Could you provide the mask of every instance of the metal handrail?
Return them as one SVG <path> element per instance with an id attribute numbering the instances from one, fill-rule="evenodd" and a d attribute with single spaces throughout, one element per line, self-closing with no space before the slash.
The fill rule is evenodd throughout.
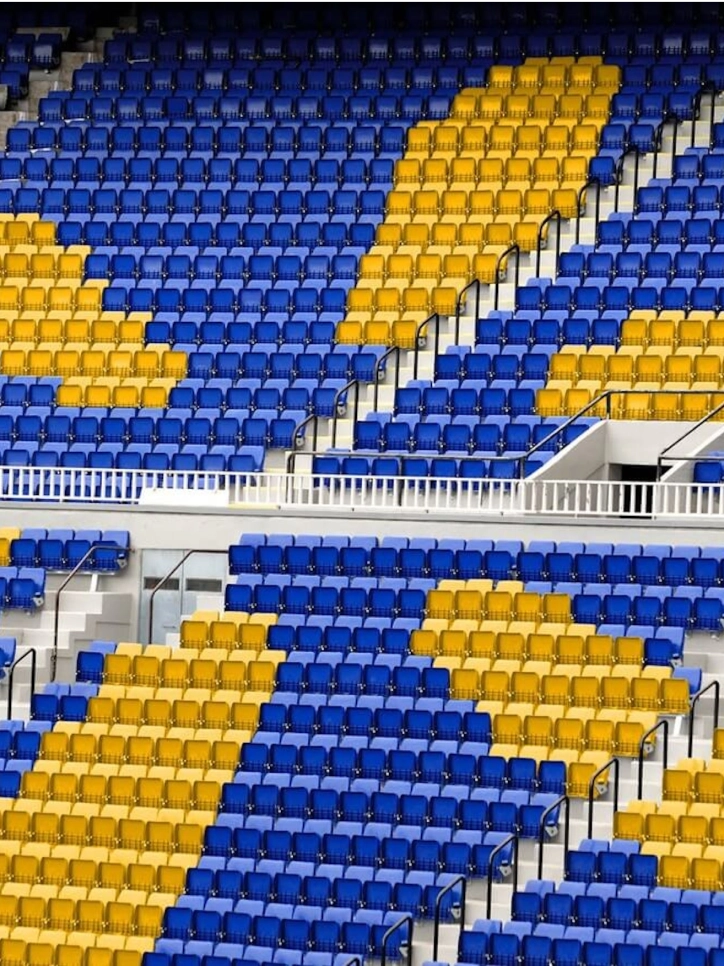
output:
<path id="1" fill-rule="evenodd" d="M 692 757 L 693 751 L 694 729 L 694 724 L 696 707 L 701 697 L 709 691 L 714 689 L 714 730 L 718 729 L 719 721 L 720 693 L 721 687 L 719 679 L 715 679 L 692 697 L 689 714 L 688 757 Z"/>
<path id="2" fill-rule="evenodd" d="M 578 190 L 577 199 L 577 206 L 575 244 L 579 244 L 580 238 L 580 229 L 583 210 L 583 198 L 588 189 L 595 186 L 596 190 L 595 213 L 594 220 L 597 227 L 600 220 L 600 203 L 602 186 L 599 178 L 595 177 L 587 180 L 585 184 Z"/>
<path id="3" fill-rule="evenodd" d="M 162 577 L 153 589 L 149 601 L 149 612 L 147 628 L 147 643 L 152 643 L 153 622 L 154 608 L 154 599 L 156 594 L 184 563 L 187 559 L 196 554 L 228 555 L 228 549 L 203 549 L 197 548 L 185 552 L 181 559 Z"/>
<path id="4" fill-rule="evenodd" d="M 389 928 L 384 934 L 381 943 L 381 949 L 380 966 L 386 966 L 387 956 L 387 947 L 390 937 L 405 924 L 409 923 L 409 930 L 407 956 L 407 966 L 412 966 L 412 937 L 414 925 L 414 920 L 411 914 L 406 914 Z"/>
<path id="5" fill-rule="evenodd" d="M 438 957 L 440 920 L 443 896 L 450 892 L 456 885 L 461 885 L 461 901 L 460 930 L 464 929 L 467 882 L 465 875 L 458 875 L 437 893 L 435 904 L 433 935 L 433 954 L 432 958 L 436 961 Z"/>
<path id="6" fill-rule="evenodd" d="M 617 166 L 617 175 L 615 184 L 614 207 L 617 212 L 619 208 L 620 188 L 623 176 L 623 170 L 625 159 L 630 155 L 635 155 L 634 170 L 633 195 L 634 213 L 635 214 L 636 193 L 638 188 L 640 157 L 640 152 L 638 147 L 634 145 L 629 145 L 625 149 L 619 159 Z"/>
<path id="7" fill-rule="evenodd" d="M 396 359 L 395 378 L 394 389 L 397 390 L 399 386 L 400 356 L 400 346 L 394 345 L 381 355 L 375 364 L 374 375 L 374 393 L 373 408 L 376 412 L 378 406 L 380 375 L 383 365 L 390 356 L 395 355 Z"/>
<path id="8" fill-rule="evenodd" d="M 51 670 L 50 681 L 55 683 L 57 671 L 60 603 L 61 597 L 66 587 L 83 568 L 85 563 L 101 549 L 124 554 L 132 553 L 133 549 L 106 542 L 98 542 L 92 544 L 61 584 L 56 593 L 54 617 L 53 644 L 53 649 L 51 657 Z"/>
<path id="9" fill-rule="evenodd" d="M 334 396 L 333 407 L 331 444 L 332 448 L 336 447 L 337 432 L 338 420 L 340 415 L 339 408 L 340 399 L 354 387 L 355 391 L 355 398 L 353 420 L 356 423 L 359 406 L 359 394 L 360 382 L 358 378 L 350 381 L 344 386 L 339 388 Z"/>
<path id="10" fill-rule="evenodd" d="M 31 698 L 35 692 L 37 665 L 37 653 L 35 648 L 30 647 L 21 655 L 14 660 L 8 671 L 7 717 L 9 721 L 12 717 L 13 691 L 15 669 L 30 655 L 31 671 L 30 690 Z"/>
<path id="11" fill-rule="evenodd" d="M 722 402 L 700 419 L 691 427 L 678 438 L 663 449 L 657 458 L 657 480 L 660 480 L 663 472 L 663 463 L 664 459 L 668 453 L 690 435 L 724 409 L 724 402 Z M 695 459 L 705 461 L 713 459 L 705 456 L 701 457 L 694 455 L 695 456 L 675 457 L 669 457 L 669 459 L 675 462 L 688 461 Z"/>
<path id="12" fill-rule="evenodd" d="M 545 821 L 550 814 L 562 805 L 565 809 L 564 840 L 564 859 L 567 854 L 569 849 L 570 833 L 570 799 L 567 794 L 563 794 L 543 811 L 540 822 L 538 841 L 538 879 L 543 879 L 544 855 L 544 847 L 546 840 L 546 826 Z"/>
<path id="13" fill-rule="evenodd" d="M 494 876 L 494 860 L 508 845 L 513 844 L 513 892 L 517 891 L 518 875 L 518 845 L 519 841 L 517 833 L 512 833 L 495 846 L 490 853 L 488 860 L 487 879 L 486 914 L 487 919 L 491 919 L 492 903 L 492 892 Z"/>
<path id="14" fill-rule="evenodd" d="M 460 325 L 463 301 L 470 289 L 475 288 L 475 315 L 476 325 L 478 320 L 480 311 L 481 288 L 481 284 L 480 280 L 476 278 L 465 286 L 460 293 L 456 302 L 455 327 L 455 343 L 457 346 L 460 342 Z"/>
<path id="15" fill-rule="evenodd" d="M 643 795 L 643 776 L 645 759 L 644 754 L 646 740 L 663 727 L 664 736 L 663 741 L 663 769 L 667 769 L 668 761 L 669 723 L 668 718 L 661 718 L 658 722 L 645 732 L 641 739 L 639 744 L 638 763 L 638 800 L 642 799 Z"/>
<path id="16" fill-rule="evenodd" d="M 311 413 L 295 427 L 293 437 L 295 447 L 300 445 L 304 438 L 304 430 L 309 424 L 313 424 L 313 437 L 312 446 L 316 451 L 318 439 L 318 422 L 320 417 L 315 413 Z"/>
<path id="17" fill-rule="evenodd" d="M 435 322 L 435 354 L 437 355 L 439 347 L 440 329 L 440 317 L 439 313 L 433 313 L 426 319 L 420 322 L 416 328 L 415 337 L 413 367 L 413 379 L 418 379 L 419 352 L 421 347 L 420 343 L 423 330 L 434 320 Z"/>
<path id="18" fill-rule="evenodd" d="M 588 817 L 588 838 L 592 838 L 593 834 L 593 814 L 595 783 L 597 778 L 610 769 L 614 768 L 614 813 L 618 811 L 619 795 L 620 761 L 619 757 L 612 757 L 608 762 L 603 765 L 594 773 L 589 782 L 588 801 L 589 806 Z"/>
<path id="19" fill-rule="evenodd" d="M 548 214 L 543 220 L 540 225 L 538 231 L 536 253 L 536 277 L 540 277 L 540 267 L 542 250 L 545 240 L 543 237 L 544 230 L 549 223 L 554 220 L 556 221 L 556 251 L 555 264 L 557 269 L 560 254 L 562 214 L 557 208 Z"/>
<path id="20" fill-rule="evenodd" d="M 714 118 L 714 110 L 717 91 L 716 86 L 711 82 L 706 82 L 700 88 L 694 96 L 693 105 L 691 139 L 690 146 L 694 148 L 696 140 L 696 127 L 700 116 L 702 99 L 708 93 L 711 98 L 711 108 L 709 120 L 709 146 L 712 147 Z"/>
<path id="21" fill-rule="evenodd" d="M 513 243 L 500 254 L 497 259 L 495 269 L 494 310 L 497 311 L 499 306 L 499 294 L 501 279 L 501 267 L 504 259 L 509 255 L 514 253 L 516 256 L 515 280 L 514 284 L 516 291 L 518 287 L 520 274 L 520 247 L 517 243 Z"/>
<path id="22" fill-rule="evenodd" d="M 516 462 L 518 466 L 518 478 L 522 477 L 521 468 L 534 454 L 545 447 L 581 418 L 601 404 L 605 403 L 606 409 L 605 418 L 611 418 L 611 399 L 615 396 L 624 396 L 646 394 L 649 390 L 620 388 L 603 390 L 572 416 L 568 417 L 563 423 L 521 455 L 508 457 L 499 455 L 483 457 L 472 455 L 466 456 L 456 455 L 455 459 L 461 462 L 466 461 L 491 463 L 499 461 Z M 701 392 L 697 390 L 671 390 L 661 389 L 655 391 L 659 395 L 678 395 Z M 415 458 L 419 458 L 420 454 L 395 452 L 394 457 L 402 462 Z M 287 472 L 294 473 L 295 454 L 291 453 L 287 461 Z M 328 456 L 330 452 L 315 450 L 304 455 L 313 456 Z M 709 415 L 715 414 L 720 408 L 724 408 L 723 403 Z M 433 455 L 445 458 L 445 453 L 441 452 Z M 699 457 L 688 457 L 688 459 L 699 459 Z M 382 452 L 376 455 L 386 455 Z"/>

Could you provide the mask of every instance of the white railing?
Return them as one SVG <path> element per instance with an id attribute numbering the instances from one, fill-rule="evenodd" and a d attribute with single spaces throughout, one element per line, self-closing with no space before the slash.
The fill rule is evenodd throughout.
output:
<path id="1" fill-rule="evenodd" d="M 205 509 L 220 506 L 234 510 L 302 510 L 306 512 L 337 510 L 392 513 L 479 514 L 507 517 L 551 516 L 556 517 L 603 518 L 699 519 L 724 522 L 724 486 L 687 483 L 638 483 L 532 479 L 512 481 L 317 475 L 310 474 L 153 471 L 79 468 L 0 467 L 0 501 L 43 502 L 66 504 L 134 504 Z"/>

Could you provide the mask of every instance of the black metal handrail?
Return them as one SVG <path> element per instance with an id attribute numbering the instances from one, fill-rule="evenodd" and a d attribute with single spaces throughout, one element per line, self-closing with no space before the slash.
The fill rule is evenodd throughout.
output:
<path id="1" fill-rule="evenodd" d="M 618 211 L 619 207 L 620 192 L 620 188 L 623 177 L 623 170 L 626 157 L 634 155 L 633 207 L 634 213 L 636 213 L 636 196 L 638 187 L 640 159 L 640 149 L 635 145 L 629 145 L 625 149 L 619 159 L 617 166 L 617 175 L 615 183 L 614 210 Z"/>
<path id="2" fill-rule="evenodd" d="M 544 855 L 544 848 L 546 840 L 546 820 L 549 815 L 562 806 L 565 808 L 564 839 L 564 859 L 567 854 L 569 849 L 570 833 L 570 799 L 567 794 L 563 794 L 554 802 L 545 809 L 541 816 L 538 840 L 538 879 L 543 879 Z"/>
<path id="3" fill-rule="evenodd" d="M 7 717 L 9 721 L 12 717 L 12 711 L 14 687 L 14 677 L 16 669 L 26 658 L 30 657 L 30 690 L 31 698 L 35 692 L 37 668 L 37 654 L 35 648 L 30 647 L 12 662 L 9 668 L 8 675 Z"/>
<path id="4" fill-rule="evenodd" d="M 692 111 L 692 126 L 690 146 L 694 148 L 696 141 L 696 129 L 701 110 L 701 102 L 708 93 L 711 98 L 711 107 L 709 121 L 709 146 L 712 148 L 714 119 L 714 111 L 717 92 L 716 86 L 711 82 L 705 82 L 694 95 Z"/>
<path id="5" fill-rule="evenodd" d="M 130 548 L 122 547 L 118 545 L 106 542 L 97 542 L 92 544 L 61 584 L 56 593 L 54 617 L 53 648 L 51 659 L 51 670 L 50 681 L 55 682 L 57 673 L 59 627 L 60 601 L 63 593 L 68 585 L 83 568 L 85 563 L 101 549 L 126 555 L 134 551 Z"/>
<path id="6" fill-rule="evenodd" d="M 340 399 L 354 388 L 354 408 L 353 421 L 356 422 L 359 408 L 359 397 L 360 381 L 356 379 L 349 381 L 345 386 L 339 388 L 335 394 L 333 402 L 331 444 L 332 448 L 336 448 L 337 431 L 338 421 L 340 414 Z"/>
<path id="7" fill-rule="evenodd" d="M 663 131 L 666 124 L 670 122 L 672 118 L 676 119 L 674 115 L 666 115 L 657 127 L 654 136 L 654 144 L 652 174 L 653 178 L 657 178 L 658 166 L 658 161 L 661 150 L 663 138 Z"/>
<path id="8" fill-rule="evenodd" d="M 390 937 L 399 929 L 404 925 L 409 923 L 409 932 L 407 946 L 407 966 L 412 966 L 412 937 L 414 925 L 414 920 L 411 914 L 405 915 L 395 923 L 384 933 L 381 943 L 381 949 L 380 966 L 386 966 L 387 956 L 387 948 Z"/>
<path id="9" fill-rule="evenodd" d="M 517 291 L 519 282 L 520 272 L 520 247 L 517 243 L 513 243 L 500 254 L 497 259 L 495 268 L 494 309 L 497 312 L 499 305 L 499 294 L 501 279 L 501 268 L 504 259 L 511 254 L 515 254 L 516 258 L 515 277 L 514 286 Z"/>
<path id="10" fill-rule="evenodd" d="M 546 240 L 544 237 L 544 231 L 547 225 L 552 221 L 556 221 L 556 251 L 555 264 L 557 269 L 560 254 L 562 214 L 557 208 L 548 214 L 543 220 L 540 225 L 538 231 L 536 253 L 536 277 L 540 277 L 540 269 L 542 249 Z"/>
<path id="11" fill-rule="evenodd" d="M 695 714 L 697 705 L 700 699 L 708 692 L 713 689 L 714 691 L 714 730 L 718 729 L 719 721 L 720 695 L 721 686 L 719 679 L 715 679 L 699 691 L 692 698 L 689 713 L 688 757 L 692 757 L 693 753 L 694 730 Z"/>
<path id="12" fill-rule="evenodd" d="M 399 386 L 400 360 L 400 346 L 394 345 L 381 355 L 376 362 L 374 372 L 374 391 L 373 408 L 376 412 L 378 406 L 380 379 L 381 373 L 388 358 L 395 354 L 396 361 L 394 389 L 397 390 Z"/>
<path id="13" fill-rule="evenodd" d="M 459 294 L 456 302 L 455 325 L 455 343 L 457 346 L 460 342 L 460 324 L 462 312 L 462 307 L 468 293 L 471 289 L 475 288 L 475 319 L 476 325 L 478 320 L 480 311 L 481 287 L 481 281 L 476 278 L 465 286 Z"/>
<path id="14" fill-rule="evenodd" d="M 589 782 L 588 801 L 589 808 L 588 815 L 588 838 L 592 838 L 593 832 L 593 809 L 595 797 L 596 780 L 604 773 L 613 768 L 614 772 L 614 804 L 613 802 L 614 813 L 618 811 L 619 795 L 620 761 L 619 757 L 612 757 L 608 762 L 603 765 L 594 773 Z"/>
<path id="15" fill-rule="evenodd" d="M 431 322 L 435 321 L 435 355 L 437 355 L 439 347 L 440 329 L 440 315 L 437 313 L 433 313 L 426 319 L 420 322 L 416 328 L 414 344 L 413 371 L 413 379 L 418 379 L 419 354 L 423 337 L 423 331 Z"/>
<path id="16" fill-rule="evenodd" d="M 669 722 L 667 718 L 661 718 L 658 722 L 645 732 L 641 739 L 639 744 L 638 761 L 638 799 L 642 799 L 643 795 L 643 779 L 646 741 L 660 729 L 663 729 L 663 765 L 664 771 L 668 765 Z"/>
<path id="17" fill-rule="evenodd" d="M 577 209 L 575 239 L 575 244 L 579 244 L 580 240 L 580 232 L 581 220 L 583 216 L 583 200 L 584 196 L 590 188 L 596 187 L 595 210 L 594 220 L 597 227 L 599 225 L 600 217 L 600 203 L 602 186 L 599 177 L 594 177 L 588 179 L 584 185 L 582 185 L 577 194 Z"/>
<path id="18" fill-rule="evenodd" d="M 204 549 L 196 548 L 185 552 L 179 561 L 160 579 L 151 592 L 149 603 L 149 611 L 147 627 L 147 643 L 152 643 L 154 604 L 155 595 L 188 559 L 195 554 L 228 555 L 228 549 Z"/>
<path id="19" fill-rule="evenodd" d="M 663 473 L 663 462 L 668 453 L 689 436 L 724 409 L 724 402 L 722 402 L 700 419 L 680 436 L 662 450 L 657 458 L 657 480 L 660 480 Z M 685 462 L 693 460 L 709 461 L 715 459 L 704 456 L 693 455 L 691 456 L 677 457 L 669 456 L 668 459 L 674 462 Z M 690 390 L 693 392 L 700 392 L 702 391 Z"/>
<path id="20" fill-rule="evenodd" d="M 465 461 L 491 463 L 501 461 L 514 462 L 518 465 L 517 478 L 523 478 L 522 467 L 533 455 L 565 432 L 565 430 L 598 406 L 604 403 L 606 409 L 605 418 L 611 418 L 611 401 L 614 396 L 640 395 L 649 393 L 651 390 L 617 388 L 604 390 L 592 399 L 572 416 L 568 417 L 563 423 L 524 453 L 517 456 L 507 456 L 497 455 L 484 457 L 472 455 L 466 456 L 456 454 L 454 458 L 460 462 Z M 420 453 L 393 452 L 389 454 L 379 451 L 378 456 L 391 455 L 402 462 L 420 457 Z M 669 390 L 661 389 L 656 391 L 657 395 L 668 395 L 697 394 L 699 390 Z M 287 464 L 287 472 L 294 473 L 295 454 L 290 454 Z M 330 452 L 315 450 L 304 455 L 313 456 L 328 456 Z M 446 454 L 442 451 L 438 453 L 424 453 L 423 456 L 444 458 Z M 396 379 L 396 389 L 398 384 Z"/>
<path id="21" fill-rule="evenodd" d="M 433 960 L 437 960 L 438 956 L 439 942 L 439 934 L 442 905 L 442 900 L 444 896 L 457 886 L 461 884 L 461 897 L 460 930 L 464 929 L 467 882 L 465 875 L 458 875 L 437 893 L 435 904 L 433 935 Z"/>
<path id="22" fill-rule="evenodd" d="M 492 903 L 492 893 L 494 877 L 494 859 L 509 845 L 513 844 L 513 857 L 512 861 L 513 873 L 513 892 L 517 891 L 518 875 L 518 847 L 519 841 L 517 833 L 512 833 L 496 845 L 491 851 L 488 859 L 487 882 L 486 909 L 486 918 L 491 919 Z"/>
<path id="23" fill-rule="evenodd" d="M 312 447 L 316 450 L 318 442 L 318 428 L 319 416 L 315 413 L 311 413 L 295 427 L 293 437 L 295 447 L 300 446 L 304 439 L 305 435 L 304 431 L 309 424 L 313 425 L 313 434 Z"/>

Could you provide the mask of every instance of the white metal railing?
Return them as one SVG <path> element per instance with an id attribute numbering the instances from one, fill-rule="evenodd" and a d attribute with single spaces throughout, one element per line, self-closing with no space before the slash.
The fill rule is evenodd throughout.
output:
<path id="1" fill-rule="evenodd" d="M 602 518 L 700 519 L 724 522 L 724 486 L 676 482 L 636 483 L 534 479 L 507 481 L 269 473 L 152 471 L 84 468 L 0 467 L 0 501 L 102 504 L 144 504 L 173 507 L 227 507 L 240 510 L 267 509 L 299 509 L 309 512 L 332 510 L 366 511 L 394 513 L 409 512 L 456 515 L 473 513 L 507 517 L 543 515 L 557 517 Z"/>

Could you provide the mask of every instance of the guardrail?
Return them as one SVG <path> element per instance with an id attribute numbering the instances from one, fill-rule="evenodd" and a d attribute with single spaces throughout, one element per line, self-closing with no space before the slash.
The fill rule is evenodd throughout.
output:
<path id="1" fill-rule="evenodd" d="M 517 518 L 538 515 L 563 518 L 676 520 L 724 526 L 724 484 L 680 482 L 630 482 L 599 480 L 545 479 L 532 474 L 527 479 L 484 477 L 423 477 L 396 475 L 351 475 L 305 472 L 298 461 L 315 454 L 296 453 L 296 473 L 170 471 L 166 472 L 82 469 L 65 470 L 82 491 L 88 481 L 102 475 L 111 489 L 62 499 L 63 506 L 136 504 L 203 512 L 208 508 L 226 507 L 230 510 L 315 513 L 353 510 L 378 513 L 430 513 L 442 515 L 478 514 Z M 0 485 L 0 502 L 29 502 L 26 485 L 7 474 Z M 24 468 L 23 473 L 40 479 L 46 471 L 42 468 Z M 478 458 L 460 458 L 460 462 L 481 462 Z M 128 495 L 119 500 L 118 488 Z M 387 457 L 400 457 L 404 454 L 387 453 Z M 384 456 L 367 452 L 354 455 Z M 499 464 L 500 458 L 483 462 Z"/>

